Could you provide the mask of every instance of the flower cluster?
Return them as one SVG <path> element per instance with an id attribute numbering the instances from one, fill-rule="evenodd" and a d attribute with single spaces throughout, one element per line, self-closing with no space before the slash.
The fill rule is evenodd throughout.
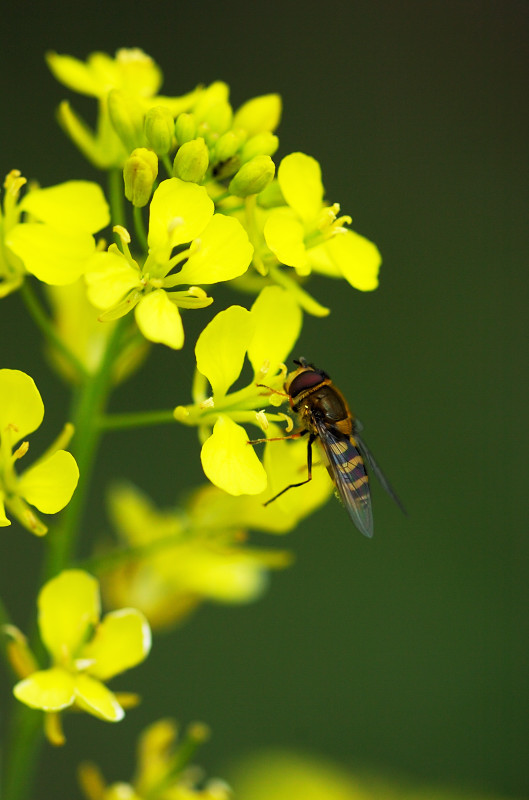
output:
<path id="1" fill-rule="evenodd" d="M 142 614 L 134 609 L 124 609 L 109 613 L 100 621 L 101 614 L 98 583 L 92 576 L 82 570 L 67 570 L 45 584 L 38 596 L 38 621 L 41 638 L 51 657 L 52 665 L 48 668 L 40 670 L 36 667 L 36 660 L 29 651 L 21 634 L 11 627 L 8 632 L 13 640 L 12 651 L 14 664 L 31 665 L 22 670 L 22 680 L 16 684 L 13 691 L 17 699 L 29 706 L 47 712 L 46 729 L 52 744 L 62 744 L 64 739 L 57 714 L 65 709 L 74 706 L 104 720 L 116 722 L 124 717 L 124 709 L 117 696 L 105 686 L 103 682 L 141 662 L 148 654 L 151 644 L 150 628 Z M 124 697 L 125 704 L 134 703 L 134 698 Z"/>
<path id="2" fill-rule="evenodd" d="M 16 521 L 40 537 L 49 530 L 37 514 L 58 514 L 76 497 L 45 539 L 44 575 L 37 601 L 37 626 L 49 661 L 43 664 L 36 640 L 27 641 L 0 603 L 7 652 L 17 678 L 13 691 L 23 715 L 44 712 L 45 733 L 53 744 L 63 744 L 62 712 L 73 708 L 116 723 L 138 696 L 112 692 L 105 682 L 146 659 L 151 645 L 151 630 L 173 627 L 203 603 L 246 604 L 262 596 L 271 572 L 292 563 L 288 551 L 249 544 L 252 529 L 268 534 L 286 534 L 330 497 L 334 488 L 324 464 L 314 463 L 311 483 L 306 482 L 308 437 L 300 439 L 284 389 L 288 359 L 301 334 L 304 313 L 322 317 L 330 312 L 306 291 L 312 273 L 343 280 L 360 292 L 376 289 L 381 258 L 376 246 L 350 228 L 351 217 L 325 196 L 319 162 L 296 150 L 275 161 L 282 104 L 278 94 L 265 94 L 232 108 L 228 86 L 221 80 L 174 97 L 161 93 L 162 73 L 157 64 L 139 49 L 122 50 L 114 58 L 96 51 L 84 61 L 49 52 L 47 65 L 63 85 L 97 101 L 97 119 L 93 130 L 65 100 L 57 113 L 63 130 L 92 165 L 109 173 L 107 197 L 96 182 L 74 180 L 42 188 L 13 169 L 6 177 L 0 211 L 0 299 L 18 291 L 44 336 L 47 360 L 73 390 L 70 420 L 48 450 L 23 472 L 16 468 L 30 447 L 26 438 L 42 424 L 45 406 L 32 379 L 22 371 L 0 368 L 0 527 Z M 203 470 L 209 483 L 188 492 L 184 503 L 162 511 L 141 490 L 121 482 L 110 489 L 110 513 L 118 542 L 104 542 L 84 563 L 75 560 L 99 440 L 108 429 L 161 423 L 196 427 Z M 94 766 L 81 769 L 81 783 L 90 800 L 123 798 L 225 800 L 231 792 L 222 781 L 204 781 L 188 763 L 196 745 L 205 738 L 205 726 L 193 725 L 179 741 L 174 723 L 164 719 L 148 728 L 140 742 L 137 774 L 130 784 L 106 784 Z M 183 328 L 187 311 L 208 308 L 217 292 L 225 302 L 203 327 L 195 343 L 195 376 L 179 387 L 176 408 L 109 414 L 106 404 L 115 385 L 140 367 L 154 344 L 164 344 L 172 358 L 188 343 Z M 8 765 L 18 783 L 24 756 Z M 102 616 L 98 580 L 91 573 L 100 574 L 107 614 Z M 237 302 L 226 301 L 219 283 L 236 292 Z M 295 492 L 280 492 L 291 484 L 302 484 Z"/>

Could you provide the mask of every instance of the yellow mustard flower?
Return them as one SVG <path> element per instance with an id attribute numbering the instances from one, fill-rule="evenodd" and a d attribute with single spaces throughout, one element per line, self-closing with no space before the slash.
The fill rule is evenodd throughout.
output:
<path id="1" fill-rule="evenodd" d="M 319 162 L 304 153 L 293 153 L 282 159 L 278 169 L 277 181 L 286 205 L 271 210 L 264 225 L 264 235 L 267 245 L 281 263 L 293 267 L 301 277 L 313 271 L 320 272 L 331 277 L 344 277 L 354 288 L 368 292 L 378 287 L 378 273 L 381 262 L 380 253 L 373 243 L 344 226 L 352 221 L 348 216 L 339 217 L 340 204 L 325 205 L 323 201 L 324 192 Z"/>
<path id="2" fill-rule="evenodd" d="M 73 706 L 104 720 L 115 722 L 123 718 L 124 710 L 117 696 L 105 686 L 104 681 L 142 662 L 150 651 L 151 635 L 149 625 L 141 612 L 129 608 L 111 612 L 101 619 L 99 588 L 97 580 L 86 572 L 76 569 L 63 571 L 44 585 L 38 596 L 38 621 L 41 638 L 51 658 L 52 664 L 49 668 L 32 672 L 13 687 L 14 696 L 27 706 L 47 712 L 46 732 L 56 745 L 64 742 L 56 714 Z"/>
<path id="3" fill-rule="evenodd" d="M 15 463 L 27 453 L 29 446 L 28 441 L 21 441 L 40 426 L 44 415 L 44 406 L 39 392 L 32 378 L 23 372 L 9 369 L 0 369 L 0 526 L 7 526 L 11 524 L 5 513 L 6 508 L 29 530 L 38 536 L 47 533 L 47 528 L 29 506 L 34 506 L 40 511 L 47 514 L 57 513 L 68 504 L 77 485 L 79 472 L 74 456 L 60 447 L 71 437 L 71 425 L 65 432 L 40 459 L 19 476 L 15 469 Z"/>
<path id="4" fill-rule="evenodd" d="M 121 235 L 122 250 L 112 244 L 107 252 L 95 254 L 86 273 L 89 299 L 97 308 L 105 310 L 100 319 L 114 319 L 134 309 L 138 327 L 147 339 L 178 349 L 183 346 L 184 332 L 178 307 L 193 308 L 208 306 L 212 301 L 196 284 L 210 284 L 229 280 L 244 273 L 250 264 L 253 249 L 241 224 L 233 218 L 214 212 L 214 205 L 204 187 L 175 178 L 171 178 L 160 183 L 153 196 L 150 206 L 148 241 L 149 252 L 142 267 L 132 256 L 128 245 L 130 238 L 124 228 L 116 228 Z M 175 287 L 185 285 L 191 288 L 173 291 Z M 173 248 L 178 248 L 177 254 L 172 256 Z M 172 272 L 178 266 L 182 268 L 177 272 Z"/>
<path id="5" fill-rule="evenodd" d="M 244 534 L 238 522 L 229 520 L 229 512 L 215 519 L 213 514 L 206 519 L 194 503 L 190 511 L 160 510 L 134 486 L 122 485 L 114 487 L 110 493 L 110 513 L 121 541 L 136 554 L 125 563 L 107 571 L 103 580 L 103 590 L 107 601 L 113 608 L 125 604 L 134 606 L 144 613 L 154 629 L 166 628 L 185 618 L 193 609 L 205 600 L 228 604 L 248 603 L 259 598 L 267 586 L 269 569 L 287 566 L 291 558 L 284 552 L 244 547 Z"/>
<path id="6" fill-rule="evenodd" d="M 266 406 L 284 403 L 283 385 L 286 369 L 283 363 L 298 338 L 302 320 L 301 310 L 290 293 L 276 286 L 264 288 L 249 311 L 239 306 L 232 306 L 216 315 L 201 333 L 196 344 L 197 377 L 194 388 L 194 405 L 177 407 L 174 413 L 177 420 L 185 424 L 198 426 L 202 442 L 201 459 L 204 472 L 212 483 L 232 495 L 257 495 L 262 499 L 276 481 L 282 479 L 286 473 L 299 475 L 301 448 L 306 453 L 306 443 L 271 442 L 266 448 L 269 473 L 249 443 L 250 437 L 241 423 L 250 423 L 266 431 L 270 422 L 292 422 L 283 414 L 264 414 Z M 234 391 L 229 391 L 241 374 L 246 355 L 252 368 L 252 379 L 248 385 Z M 294 500 L 285 496 L 284 508 L 292 508 L 292 503 L 299 505 L 301 494 Z M 212 395 L 207 397 L 205 378 L 211 387 Z M 277 512 L 270 507 L 270 519 Z M 278 433 L 277 428 L 272 431 L 271 439 Z M 286 483 L 296 482 L 295 477 Z"/>
<path id="7" fill-rule="evenodd" d="M 35 275 L 39 280 L 52 285 L 64 285 L 75 282 L 83 272 L 96 247 L 93 234 L 105 227 L 110 222 L 109 209 L 101 189 L 97 184 L 86 181 L 70 181 L 43 189 L 32 189 L 20 200 L 20 190 L 26 182 L 16 169 L 7 176 L 5 183 L 6 192 L 1 230 L 2 236 L 0 251 L 0 296 L 18 287 L 22 281 L 25 272 Z M 23 212 L 27 217 L 21 222 Z"/>
<path id="8" fill-rule="evenodd" d="M 202 771 L 188 764 L 198 747 L 209 737 L 209 729 L 203 723 L 192 723 L 185 731 L 183 736 L 179 737 L 178 728 L 174 720 L 167 718 L 154 722 L 144 730 L 139 739 L 137 751 L 137 766 L 135 776 L 130 783 L 119 782 L 107 785 L 98 767 L 90 762 L 84 762 L 79 769 L 79 776 L 81 787 L 88 800 L 229 800 L 232 794 L 227 784 L 220 779 L 211 779 L 204 782 Z M 198 788 L 197 783 L 202 784 L 202 788 Z"/>
<path id="9" fill-rule="evenodd" d="M 103 169 L 122 167 L 125 159 L 132 149 L 148 144 L 143 129 L 145 113 L 152 107 L 161 106 L 167 109 L 173 117 L 191 108 L 193 104 L 203 91 L 201 86 L 181 97 L 165 97 L 157 94 L 162 82 L 162 72 L 153 59 L 138 48 L 128 49 L 124 48 L 117 51 L 115 58 L 101 52 L 92 53 L 84 62 L 70 56 L 51 52 L 47 54 L 47 63 L 55 77 L 69 88 L 82 94 L 98 98 L 99 110 L 95 132 L 91 129 L 65 100 L 59 105 L 58 117 L 61 125 L 83 154 L 96 166 Z"/>

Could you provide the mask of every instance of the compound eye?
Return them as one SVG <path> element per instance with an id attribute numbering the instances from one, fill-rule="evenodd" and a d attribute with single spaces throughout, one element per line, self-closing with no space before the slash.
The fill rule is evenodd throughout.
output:
<path id="1" fill-rule="evenodd" d="M 293 378 L 288 388 L 288 391 L 291 397 L 295 397 L 298 394 L 322 383 L 325 379 L 325 375 L 320 372 L 311 370 L 307 370 L 301 372 Z"/>

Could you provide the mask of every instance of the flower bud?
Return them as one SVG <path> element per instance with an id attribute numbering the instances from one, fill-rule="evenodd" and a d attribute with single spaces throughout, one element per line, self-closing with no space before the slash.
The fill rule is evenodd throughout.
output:
<path id="1" fill-rule="evenodd" d="M 148 111 L 145 117 L 144 130 L 147 142 L 157 155 L 166 155 L 171 148 L 174 131 L 174 121 L 171 112 L 167 107 L 161 106 L 155 106 Z"/>
<path id="2" fill-rule="evenodd" d="M 177 118 L 175 124 L 175 135 L 179 146 L 191 140 L 195 139 L 197 130 L 197 123 L 194 115 L 190 113 L 181 113 Z"/>
<path id="3" fill-rule="evenodd" d="M 219 136 L 230 129 L 233 117 L 232 108 L 228 101 L 221 101 L 209 107 L 205 113 L 201 117 L 201 123 L 206 126 L 209 131 Z"/>
<path id="4" fill-rule="evenodd" d="M 152 192 L 152 188 L 158 173 L 158 158 L 154 152 L 145 148 L 136 148 L 126 160 L 123 171 L 126 198 L 136 207 L 143 207 L 148 203 Z"/>
<path id="5" fill-rule="evenodd" d="M 173 165 L 173 170 L 174 176 L 179 178 L 184 181 L 198 183 L 202 181 L 206 173 L 209 163 L 209 154 L 208 149 L 203 138 L 200 137 L 191 141 L 184 143 L 178 150 L 175 157 Z"/>
<path id="6" fill-rule="evenodd" d="M 230 183 L 229 190 L 232 194 L 241 197 L 246 197 L 260 192 L 273 180 L 275 172 L 275 164 L 269 156 L 265 155 L 260 155 L 255 157 L 243 165 L 238 171 Z"/>
<path id="7" fill-rule="evenodd" d="M 108 99 L 108 109 L 111 122 L 114 129 L 129 153 L 144 144 L 144 113 L 140 104 L 132 98 L 127 96 L 118 90 L 114 89 L 109 92 Z"/>
<path id="8" fill-rule="evenodd" d="M 244 134 L 241 132 L 237 132 L 230 130 L 221 135 L 216 143 L 214 152 L 215 162 L 219 163 L 227 161 L 233 157 L 237 152 L 244 138 Z"/>
<path id="9" fill-rule="evenodd" d="M 272 156 L 277 150 L 279 145 L 279 141 L 278 137 L 271 133 L 266 131 L 251 137 L 244 145 L 241 154 L 241 159 L 243 163 L 248 161 L 258 155 L 263 155 Z"/>

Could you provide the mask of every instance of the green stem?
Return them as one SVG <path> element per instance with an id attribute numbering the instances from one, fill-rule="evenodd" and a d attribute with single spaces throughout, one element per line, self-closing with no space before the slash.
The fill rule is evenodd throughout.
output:
<path id="1" fill-rule="evenodd" d="M 135 228 L 136 235 L 143 251 L 146 253 L 148 252 L 148 245 L 147 236 L 144 223 L 142 209 L 134 205 L 133 210 L 133 216 Z"/>
<path id="2" fill-rule="evenodd" d="M 10 746 L 5 756 L 5 777 L 2 796 L 3 800 L 23 800 L 23 798 L 30 797 L 38 760 L 44 739 L 43 732 L 43 713 L 20 704 L 17 700 L 17 705 L 11 724 Z"/>
<path id="3" fill-rule="evenodd" d="M 173 410 L 154 410 L 153 411 L 107 414 L 100 415 L 96 421 L 98 427 L 101 431 L 116 430 L 145 427 L 171 423 L 175 422 Z"/>
<path id="4" fill-rule="evenodd" d="M 40 329 L 50 344 L 59 351 L 72 367 L 80 379 L 86 378 L 87 373 L 83 365 L 60 337 L 42 305 L 29 280 L 27 278 L 22 285 L 20 292 L 28 310 L 35 323 Z"/>
<path id="5" fill-rule="evenodd" d="M 164 165 L 166 171 L 169 178 L 173 177 L 173 168 L 172 163 L 167 154 L 161 156 L 161 160 Z"/>
<path id="6" fill-rule="evenodd" d="M 98 371 L 89 379 L 84 382 L 76 398 L 72 412 L 72 419 L 75 431 L 71 449 L 79 468 L 80 476 L 78 485 L 69 504 L 62 513 L 60 524 L 48 533 L 48 549 L 44 575 L 45 581 L 66 567 L 71 559 L 74 552 L 92 475 L 94 462 L 102 431 L 97 422 L 104 410 L 111 386 L 113 368 L 122 341 L 123 327 L 129 322 L 125 316 L 117 324 L 108 341 L 106 352 Z"/>
<path id="7" fill-rule="evenodd" d="M 1 781 L 0 796 L 6 800 L 16 800 L 29 796 L 36 768 L 39 752 L 43 738 L 42 714 L 17 702 L 13 709 L 13 716 L 11 720 L 11 729 L 10 746 L 4 754 L 5 774 L 5 779 Z M 8 612 L 0 598 L 0 625 L 6 625 L 11 624 Z M 7 655 L 6 635 L 1 633 L 2 649 L 8 667 L 12 668 Z"/>
<path id="8" fill-rule="evenodd" d="M 123 188 L 123 178 L 122 171 L 118 169 L 111 169 L 108 174 L 108 191 L 111 210 L 112 226 L 119 225 L 126 226 L 126 218 Z M 119 236 L 116 240 L 119 245 Z"/>

